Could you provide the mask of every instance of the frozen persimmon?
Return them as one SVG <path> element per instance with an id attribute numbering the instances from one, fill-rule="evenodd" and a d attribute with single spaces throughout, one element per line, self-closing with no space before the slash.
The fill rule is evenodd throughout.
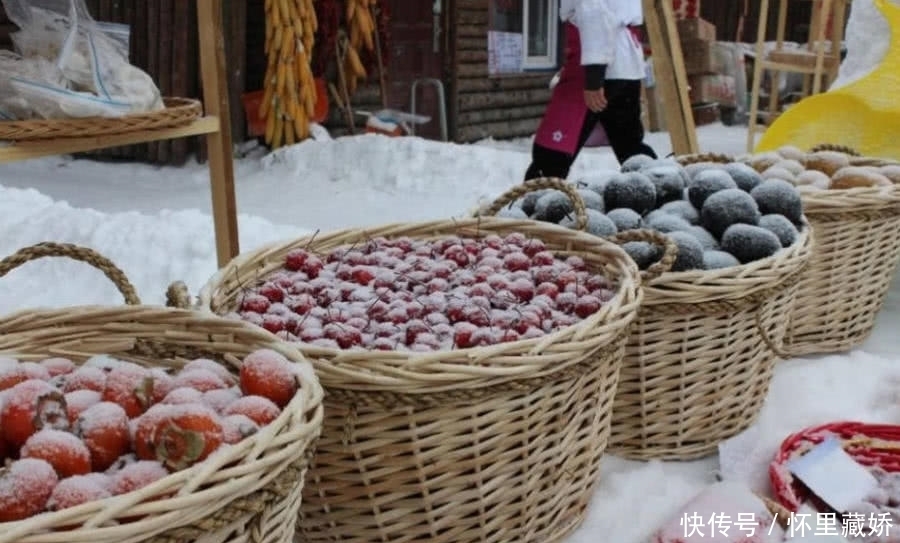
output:
<path id="1" fill-rule="evenodd" d="M 226 416 L 231 415 L 243 415 L 254 421 L 258 426 L 265 426 L 277 418 L 281 414 L 281 409 L 273 402 L 265 397 L 253 395 L 249 395 L 237 399 L 223 409 L 222 414 Z"/>
<path id="2" fill-rule="evenodd" d="M 67 414 L 70 424 L 74 424 L 83 411 L 92 406 L 101 402 L 102 398 L 101 393 L 94 390 L 84 389 L 70 392 L 64 395 L 66 403 Z"/>
<path id="3" fill-rule="evenodd" d="M 103 394 L 104 401 L 113 402 L 123 407 L 130 418 L 134 418 L 145 412 L 152 403 L 154 383 L 154 378 L 150 371 L 133 364 L 124 364 L 121 366 L 115 367 L 108 373 Z"/>
<path id="4" fill-rule="evenodd" d="M 181 372 L 184 373 L 199 369 L 205 370 L 214 373 L 222 380 L 230 386 L 237 384 L 235 376 L 231 374 L 225 366 L 213 360 L 204 358 L 199 358 L 189 362 L 182 368 Z"/>
<path id="5" fill-rule="evenodd" d="M 175 377 L 175 383 L 178 388 L 189 387 L 197 390 L 201 392 L 206 392 L 211 390 L 228 388 L 230 385 L 214 372 L 207 369 L 193 369 L 181 372 Z"/>
<path id="6" fill-rule="evenodd" d="M 111 402 L 102 402 L 90 407 L 82 413 L 75 424 L 74 431 L 84 442 L 90 453 L 91 463 L 94 471 L 105 471 L 130 450 L 131 446 L 131 437 L 128 417 L 123 407 Z"/>
<path id="7" fill-rule="evenodd" d="M 77 367 L 73 361 L 67 358 L 59 357 L 52 357 L 42 360 L 39 364 L 47 370 L 51 378 L 72 373 Z"/>
<path id="8" fill-rule="evenodd" d="M 139 459 L 146 460 L 158 460 L 168 468 L 175 471 L 186 468 L 205 459 L 223 443 L 223 431 L 219 416 L 208 406 L 199 403 L 195 404 L 174 405 L 156 404 L 136 421 L 134 432 L 134 449 Z"/>
<path id="9" fill-rule="evenodd" d="M 53 490 L 46 505 L 47 510 L 56 511 L 80 505 L 89 502 L 104 499 L 112 496 L 111 487 L 112 480 L 109 476 L 99 473 L 92 473 L 84 475 L 78 475 L 61 480 Z"/>
<path id="10" fill-rule="evenodd" d="M 52 466 L 60 478 L 86 474 L 91 472 L 91 457 L 90 452 L 84 442 L 73 434 L 62 430 L 44 429 L 32 435 L 25 443 L 20 451 L 21 458 L 32 458 L 45 460 Z"/>
<path id="11" fill-rule="evenodd" d="M 140 460 L 136 462 L 129 463 L 111 475 L 112 479 L 111 490 L 114 495 L 119 495 L 134 491 L 147 486 L 169 475 L 169 473 L 161 463 L 153 460 Z"/>
<path id="12" fill-rule="evenodd" d="M 222 419 L 223 435 L 223 442 L 229 444 L 235 444 L 252 435 L 259 430 L 259 426 L 256 422 L 244 415 L 240 414 L 226 416 Z"/>
<path id="13" fill-rule="evenodd" d="M 28 380 L 18 384 L 9 390 L 4 396 L 3 406 L 0 412 L 0 428 L 7 443 L 17 450 L 36 432 L 43 429 L 54 429 L 65 430 L 69 428 L 65 399 L 61 392 L 46 382 L 38 380 Z"/>
<path id="14" fill-rule="evenodd" d="M 242 392 L 246 395 L 262 396 L 270 400 L 280 408 L 284 408 L 293 398 L 299 388 L 298 377 L 291 363 L 282 354 L 270 349 L 262 349 L 250 353 L 243 361 L 240 372 L 240 384 Z"/>
<path id="15" fill-rule="evenodd" d="M 69 392 L 86 389 L 103 393 L 106 384 L 107 372 L 99 368 L 92 366 L 81 366 L 72 373 L 56 377 L 53 381 L 58 381 L 61 388 L 64 392 Z"/>
<path id="16" fill-rule="evenodd" d="M 58 477 L 52 466 L 44 460 L 32 458 L 26 458 L 13 462 L 9 467 L 0 477 L 0 522 L 11 522 L 25 519 L 43 512 L 54 488 L 58 481 Z"/>

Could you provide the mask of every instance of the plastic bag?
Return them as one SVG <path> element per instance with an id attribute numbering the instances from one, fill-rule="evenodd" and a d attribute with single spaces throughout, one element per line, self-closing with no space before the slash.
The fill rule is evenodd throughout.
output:
<path id="1" fill-rule="evenodd" d="M 128 31 L 126 26 L 94 21 L 88 12 L 83 0 L 2 0 L 8 16 L 20 29 L 11 36 L 14 46 L 26 62 L 37 57 L 53 63 L 64 77 L 65 85 L 53 85 L 45 77 L 36 79 L 15 69 L 5 74 L 9 79 L 7 84 L 23 97 L 31 101 L 34 114 L 43 118 L 101 116 L 120 116 L 125 114 L 158 110 L 164 107 L 161 95 L 151 77 L 128 61 Z"/>
<path id="2" fill-rule="evenodd" d="M 16 77 L 57 88 L 65 88 L 66 82 L 60 70 L 51 62 L 39 57 L 26 59 L 10 51 L 0 51 L 0 106 L 0 117 L 4 120 L 25 120 L 37 117 L 33 108 L 26 95 L 20 94 L 12 84 L 12 78 Z"/>

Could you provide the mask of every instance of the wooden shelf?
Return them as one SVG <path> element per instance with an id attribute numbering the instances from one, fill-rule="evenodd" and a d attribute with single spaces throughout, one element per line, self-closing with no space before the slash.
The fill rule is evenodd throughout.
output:
<path id="1" fill-rule="evenodd" d="M 150 142 L 154 141 L 215 133 L 220 130 L 219 118 L 215 116 L 204 116 L 185 126 L 147 131 L 139 131 L 82 138 L 70 138 L 16 142 L 0 148 L 0 163 L 26 160 L 40 157 L 64 154 L 71 154 L 99 149 Z"/>
<path id="2" fill-rule="evenodd" d="M 0 163 L 26 160 L 46 156 L 77 153 L 106 148 L 200 135 L 206 136 L 209 161 L 210 185 L 218 267 L 222 267 L 239 253 L 233 166 L 232 143 L 227 85 L 224 38 L 222 31 L 222 4 L 216 0 L 196 0 L 202 85 L 206 115 L 185 126 L 163 129 L 139 131 L 81 138 L 67 138 L 14 142 L 0 148 Z"/>

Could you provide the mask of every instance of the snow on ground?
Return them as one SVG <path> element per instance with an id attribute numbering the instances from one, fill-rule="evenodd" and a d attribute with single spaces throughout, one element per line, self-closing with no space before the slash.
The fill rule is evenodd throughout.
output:
<path id="1" fill-rule="evenodd" d="M 307 142 L 263 157 L 239 159 L 236 164 L 242 250 L 312 231 L 403 221 L 434 219 L 463 215 L 481 199 L 493 198 L 519 181 L 528 162 L 529 140 L 459 145 L 436 143 L 413 138 L 393 139 L 376 136 L 362 136 L 325 142 Z M 123 268 L 146 303 L 162 303 L 166 286 L 173 280 L 184 279 L 195 293 L 216 268 L 205 166 L 193 164 L 180 168 L 125 164 L 109 164 L 65 158 L 50 158 L 0 166 L 0 256 L 43 240 L 72 242 L 96 249 Z M 845 418 L 900 423 L 900 344 L 893 335 L 900 321 L 900 282 L 894 288 L 872 338 L 863 348 L 845 355 L 781 362 L 748 460 L 732 475 L 766 491 L 765 467 L 777 445 L 789 433 L 809 425 Z M 640 543 L 698 490 L 713 480 L 719 467 L 717 457 L 689 463 L 629 462 L 607 455 L 601 482 L 584 525 L 566 541 L 573 543 L 607 540 L 610 533 L 621 543 Z M 55 258 L 28 264 L 0 279 L 0 314 L 19 308 L 87 303 L 120 303 L 120 297 L 101 274 L 81 265 Z M 698 130 L 702 150 L 738 154 L 744 152 L 745 129 L 710 126 Z M 616 162 L 608 149 L 588 149 L 573 168 L 573 178 L 616 168 Z M 666 134 L 650 134 L 649 141 L 661 155 L 670 152 Z"/>

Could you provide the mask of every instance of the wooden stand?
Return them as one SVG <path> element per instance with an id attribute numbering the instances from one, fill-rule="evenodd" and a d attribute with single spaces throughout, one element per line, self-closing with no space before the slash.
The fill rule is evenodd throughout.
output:
<path id="1" fill-rule="evenodd" d="M 25 160 L 45 156 L 76 153 L 105 148 L 206 134 L 207 141 L 213 216 L 215 229 L 218 266 L 222 267 L 238 254 L 239 250 L 233 170 L 232 141 L 225 64 L 225 52 L 222 28 L 222 5 L 215 0 L 197 0 L 200 61 L 205 115 L 186 126 L 94 137 L 18 142 L 0 148 L 0 163 Z"/>
<path id="2" fill-rule="evenodd" d="M 699 150 L 696 135 L 696 129 L 688 96 L 688 82 L 677 28 L 671 0 L 643 0 L 644 17 L 651 48 L 656 86 L 663 102 L 663 111 L 672 146 L 672 151 L 677 155 L 697 154 Z"/>

